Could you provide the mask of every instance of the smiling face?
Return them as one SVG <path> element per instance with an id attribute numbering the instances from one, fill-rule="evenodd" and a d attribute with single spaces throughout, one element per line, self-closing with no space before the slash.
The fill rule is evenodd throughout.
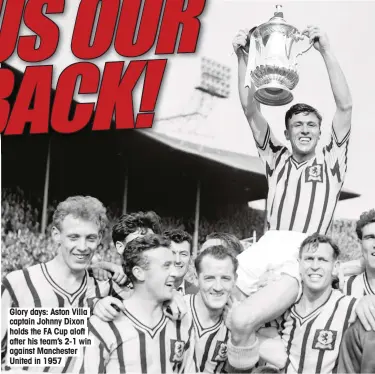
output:
<path id="1" fill-rule="evenodd" d="M 217 259 L 211 255 L 207 255 L 202 260 L 200 264 L 198 278 L 198 284 L 201 296 L 204 303 L 209 310 L 217 311 L 224 308 L 235 285 L 236 275 L 233 262 L 229 256 L 222 259 Z"/>
<path id="2" fill-rule="evenodd" d="M 300 271 L 303 287 L 308 289 L 311 292 L 321 292 L 331 287 L 333 275 L 337 273 L 338 262 L 334 257 L 334 253 L 333 249 L 329 243 L 318 243 L 318 247 L 315 247 L 311 244 L 307 244 L 303 249 L 300 258 Z"/>
<path id="3" fill-rule="evenodd" d="M 60 226 L 60 229 L 53 227 L 52 234 L 55 240 L 59 245 L 60 253 L 65 263 L 72 272 L 81 272 L 85 270 L 90 263 L 93 256 L 100 242 L 99 227 L 96 223 L 78 218 L 76 218 L 70 214 L 65 217 Z"/>
<path id="4" fill-rule="evenodd" d="M 184 278 L 188 270 L 190 259 L 190 254 L 191 246 L 189 242 L 188 241 L 184 241 L 180 243 L 178 243 L 171 241 L 171 249 L 174 255 L 175 259 L 176 276 L 177 280 L 180 280 Z"/>
<path id="5" fill-rule="evenodd" d="M 370 270 L 375 271 L 375 222 L 371 222 L 362 228 L 362 253 L 365 261 L 366 267 L 366 268 Z"/>
<path id="6" fill-rule="evenodd" d="M 142 276 L 144 283 L 149 295 L 157 302 L 163 302 L 171 299 L 172 297 L 176 275 L 176 271 L 174 265 L 174 257 L 172 252 L 169 248 L 163 247 L 159 247 L 143 252 L 147 259 L 147 269 L 141 270 L 145 273 Z"/>
<path id="7" fill-rule="evenodd" d="M 307 160 L 315 155 L 315 150 L 321 133 L 320 128 L 320 122 L 315 113 L 299 113 L 293 115 L 288 122 L 288 127 L 285 131 L 286 139 L 290 141 L 294 158 L 299 162 Z"/>

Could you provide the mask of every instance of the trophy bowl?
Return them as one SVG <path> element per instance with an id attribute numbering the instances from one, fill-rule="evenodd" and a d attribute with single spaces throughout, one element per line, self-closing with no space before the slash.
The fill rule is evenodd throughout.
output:
<path id="1" fill-rule="evenodd" d="M 297 69 L 297 58 L 309 50 L 313 45 L 311 42 L 303 51 L 301 41 L 306 37 L 299 32 L 297 28 L 286 23 L 280 10 L 281 6 L 277 5 L 275 14 L 269 21 L 255 28 L 250 37 L 250 46 L 253 46 L 254 55 L 250 56 L 248 62 L 247 73 L 253 82 L 256 88 L 254 96 L 262 104 L 273 106 L 278 106 L 290 103 L 293 99 L 292 91 L 296 86 L 299 81 L 299 75 Z"/>
<path id="2" fill-rule="evenodd" d="M 296 69 L 290 68 L 290 69 L 274 65 L 265 65 L 267 66 L 259 65 L 250 74 L 253 81 L 257 89 L 255 93 L 255 98 L 261 103 L 266 105 L 275 106 L 284 105 L 290 103 L 293 99 L 293 95 L 291 91 L 297 84 L 299 80 L 299 76 Z"/>

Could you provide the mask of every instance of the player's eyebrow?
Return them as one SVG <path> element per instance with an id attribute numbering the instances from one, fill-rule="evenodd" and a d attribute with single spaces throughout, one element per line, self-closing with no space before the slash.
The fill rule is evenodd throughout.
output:
<path id="1" fill-rule="evenodd" d="M 366 234 L 368 235 L 364 235 L 363 238 L 366 239 L 371 238 L 375 238 L 375 234 Z"/>

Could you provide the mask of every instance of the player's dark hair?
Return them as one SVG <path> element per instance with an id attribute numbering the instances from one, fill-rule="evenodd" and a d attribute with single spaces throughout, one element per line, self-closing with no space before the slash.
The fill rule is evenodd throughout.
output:
<path id="1" fill-rule="evenodd" d="M 318 233 L 314 233 L 306 238 L 302 243 L 299 250 L 299 258 L 301 258 L 302 254 L 305 250 L 315 252 L 317 249 L 320 243 L 327 243 L 332 247 L 333 253 L 333 258 L 336 259 L 338 258 L 340 254 L 340 250 L 336 243 L 329 237 Z"/>
<path id="2" fill-rule="evenodd" d="M 238 261 L 233 253 L 233 251 L 221 245 L 220 245 L 209 247 L 203 251 L 196 257 L 195 262 L 195 268 L 198 276 L 201 270 L 201 263 L 204 257 L 209 256 L 210 256 L 218 260 L 225 260 L 226 258 L 230 258 L 233 264 L 234 269 L 234 273 L 236 273 L 238 266 Z"/>
<path id="3" fill-rule="evenodd" d="M 53 215 L 53 224 L 57 229 L 61 230 L 61 225 L 66 216 L 71 215 L 76 218 L 96 223 L 98 225 L 100 234 L 103 234 L 106 227 L 108 223 L 108 219 L 106 213 L 106 209 L 102 203 L 97 199 L 93 197 L 89 196 L 72 196 L 74 197 L 69 197 L 65 200 L 59 203 Z"/>
<path id="4" fill-rule="evenodd" d="M 372 209 L 368 211 L 362 213 L 359 220 L 357 221 L 356 226 L 356 232 L 359 239 L 362 240 L 362 231 L 365 226 L 371 223 L 375 222 L 375 209 Z"/>
<path id="5" fill-rule="evenodd" d="M 298 103 L 289 108 L 285 115 L 285 123 L 286 129 L 288 129 L 289 121 L 292 117 L 294 115 L 302 113 L 308 115 L 306 114 L 312 113 L 316 115 L 319 121 L 319 125 L 320 127 L 322 121 L 322 117 L 320 113 L 313 107 L 307 104 L 299 103 Z"/>
<path id="6" fill-rule="evenodd" d="M 163 234 L 163 236 L 169 239 L 174 242 L 179 244 L 185 241 L 187 241 L 190 245 L 190 255 L 192 252 L 192 236 L 188 233 L 185 231 L 181 229 L 173 229 L 169 230 L 166 230 Z"/>
<path id="7" fill-rule="evenodd" d="M 170 248 L 170 240 L 159 235 L 155 234 L 148 234 L 146 235 L 137 237 L 131 241 L 126 245 L 122 256 L 123 258 L 123 268 L 125 273 L 127 277 L 127 284 L 135 281 L 135 279 L 132 271 L 135 266 L 139 266 L 144 269 L 148 269 L 148 260 L 146 255 L 144 255 L 144 252 L 149 250 L 154 249 L 161 247 Z"/>
<path id="8" fill-rule="evenodd" d="M 144 212 L 140 211 L 135 213 L 127 214 L 122 215 L 115 224 L 112 229 L 112 239 L 115 245 L 117 241 L 124 242 L 127 236 L 135 231 L 140 230 L 142 235 L 146 234 L 148 229 L 150 229 L 156 234 L 161 234 L 161 222 L 160 218 L 156 213 L 152 211 Z"/>
<path id="9" fill-rule="evenodd" d="M 239 255 L 244 249 L 244 248 L 239 239 L 234 235 L 229 233 L 219 232 L 214 232 L 208 235 L 207 234 L 206 240 L 215 239 L 221 240 L 223 243 L 222 245 L 229 249 L 233 251 L 235 256 Z"/>

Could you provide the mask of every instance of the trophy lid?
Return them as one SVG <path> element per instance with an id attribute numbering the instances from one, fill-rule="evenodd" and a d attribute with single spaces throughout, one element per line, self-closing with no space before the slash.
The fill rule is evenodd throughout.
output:
<path id="1" fill-rule="evenodd" d="M 283 17 L 284 17 L 282 10 L 282 5 L 276 5 L 276 11 L 273 16 L 269 21 L 264 23 L 257 27 L 255 31 L 259 32 L 259 34 L 264 36 L 269 34 L 273 32 L 280 32 L 284 33 L 288 36 L 297 32 L 299 32 L 297 28 L 287 23 Z"/>

